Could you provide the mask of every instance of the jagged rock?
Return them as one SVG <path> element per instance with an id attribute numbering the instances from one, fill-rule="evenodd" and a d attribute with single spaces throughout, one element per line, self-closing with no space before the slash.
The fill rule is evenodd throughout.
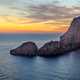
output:
<path id="1" fill-rule="evenodd" d="M 63 54 L 63 49 L 61 48 L 60 41 L 52 41 L 48 42 L 44 45 L 42 45 L 44 46 L 39 49 L 39 54 L 37 55 L 47 57 L 55 56 Z"/>
<path id="2" fill-rule="evenodd" d="M 80 48 L 80 15 L 79 17 L 75 17 L 72 22 L 70 27 L 67 32 L 63 34 L 60 38 L 61 43 L 62 45 L 61 44 L 62 48 L 64 48 L 65 51 L 69 51 Z"/>
<path id="3" fill-rule="evenodd" d="M 24 43 L 20 46 L 17 48 L 10 51 L 10 54 L 15 55 L 24 56 L 28 56 L 33 57 L 31 56 L 36 56 L 37 52 L 38 54 L 38 49 L 35 43 L 33 42 L 26 42 Z"/>

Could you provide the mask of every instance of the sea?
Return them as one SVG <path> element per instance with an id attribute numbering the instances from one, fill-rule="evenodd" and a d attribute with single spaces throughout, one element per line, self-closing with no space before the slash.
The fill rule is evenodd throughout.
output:
<path id="1" fill-rule="evenodd" d="M 28 41 L 32 41 L 36 43 L 37 44 L 39 48 L 45 44 L 47 42 L 53 40 L 53 41 L 58 40 L 59 40 L 59 37 L 63 34 L 61 33 L 41 33 L 37 34 L 27 33 L 25 34 L 0 34 L 0 80 L 80 80 L 80 50 L 74 51 L 58 57 L 49 58 L 39 57 L 27 58 L 29 57 L 23 57 L 10 55 L 10 50 L 15 48 L 22 44 L 23 43 Z"/>

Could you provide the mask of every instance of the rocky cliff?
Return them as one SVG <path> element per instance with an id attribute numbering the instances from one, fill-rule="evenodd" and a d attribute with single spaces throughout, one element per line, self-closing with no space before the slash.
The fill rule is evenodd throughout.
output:
<path id="1" fill-rule="evenodd" d="M 31 42 L 28 42 L 24 43 L 19 47 L 10 51 L 11 54 L 14 55 L 21 55 L 24 56 L 22 55 L 27 56 L 37 56 L 35 55 L 40 56 L 42 56 L 47 57 L 45 56 L 50 57 L 52 57 L 53 56 L 65 54 L 66 52 L 78 49 L 80 49 L 80 17 L 75 17 L 72 22 L 67 32 L 63 34 L 60 38 L 60 41 L 52 41 L 45 43 L 39 50 L 35 43 Z"/>
<path id="2" fill-rule="evenodd" d="M 61 45 L 63 48 L 66 48 L 66 50 L 75 49 L 80 47 L 80 15 L 79 17 L 75 17 L 71 23 L 71 24 L 67 32 L 65 33 L 63 33 L 65 34 L 60 37 Z"/>

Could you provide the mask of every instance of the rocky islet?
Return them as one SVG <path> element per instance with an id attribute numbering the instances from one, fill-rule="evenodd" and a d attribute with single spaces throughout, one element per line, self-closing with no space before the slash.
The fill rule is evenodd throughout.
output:
<path id="1" fill-rule="evenodd" d="M 14 55 L 23 56 L 28 56 L 32 57 L 33 56 L 37 56 L 50 57 L 59 55 L 64 54 L 67 52 L 72 51 L 78 49 L 80 49 L 80 16 L 76 17 L 75 17 L 72 22 L 67 32 L 63 34 L 60 38 L 60 41 L 52 41 L 45 43 L 42 47 L 38 49 L 37 45 L 33 42 L 26 42 L 22 44 L 22 45 L 15 49 L 10 50 L 10 54 Z"/>

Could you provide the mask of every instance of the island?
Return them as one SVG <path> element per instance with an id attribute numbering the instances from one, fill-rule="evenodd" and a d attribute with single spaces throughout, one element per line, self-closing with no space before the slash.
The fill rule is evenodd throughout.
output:
<path id="1" fill-rule="evenodd" d="M 15 49 L 10 50 L 10 54 L 14 55 L 23 56 L 27 56 L 31 57 L 35 56 L 50 57 L 56 56 L 64 54 L 68 54 L 66 53 L 74 50 L 80 49 L 80 16 L 77 17 L 75 17 L 71 23 L 71 24 L 67 32 L 66 32 L 61 36 L 60 37 L 60 41 L 51 41 L 46 43 L 40 48 L 38 48 L 36 44 L 33 42 L 26 42 L 22 44 L 22 45 Z"/>
<path id="2" fill-rule="evenodd" d="M 36 56 L 38 52 L 38 48 L 34 42 L 26 42 L 24 43 L 15 49 L 10 50 L 10 54 L 18 56 L 26 56 L 31 57 Z"/>

